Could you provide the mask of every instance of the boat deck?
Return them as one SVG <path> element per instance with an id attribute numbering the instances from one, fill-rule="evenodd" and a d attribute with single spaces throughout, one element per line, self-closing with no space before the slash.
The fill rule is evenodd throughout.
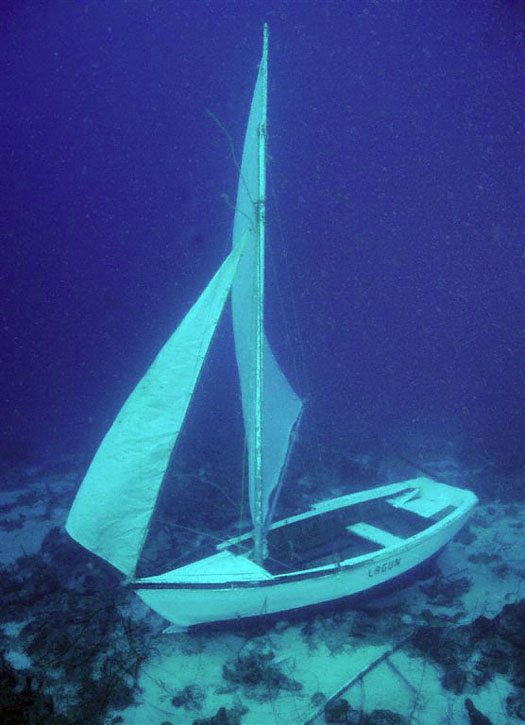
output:
<path id="1" fill-rule="evenodd" d="M 342 561 L 377 551 L 388 546 L 398 544 L 431 526 L 435 521 L 413 512 L 400 508 L 395 508 L 385 499 L 377 499 L 332 511 L 328 511 L 307 519 L 294 522 L 288 525 L 271 530 L 268 535 L 268 558 L 265 563 L 266 570 L 275 575 L 288 571 L 325 565 Z"/>
<path id="2" fill-rule="evenodd" d="M 336 563 L 375 552 L 388 547 L 401 544 L 406 540 L 425 530 L 455 510 L 456 504 L 439 496 L 421 495 L 420 487 L 407 485 L 403 487 L 385 487 L 374 492 L 368 492 L 368 498 L 360 494 L 326 501 L 316 505 L 309 513 L 278 522 L 271 527 L 268 533 L 268 557 L 265 561 L 265 570 L 274 575 Z M 252 537 L 246 535 L 225 543 L 224 547 L 234 554 L 247 554 L 253 545 Z"/>

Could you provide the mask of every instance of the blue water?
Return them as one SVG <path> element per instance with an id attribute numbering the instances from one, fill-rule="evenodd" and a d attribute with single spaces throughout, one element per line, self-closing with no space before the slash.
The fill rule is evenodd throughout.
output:
<path id="1" fill-rule="evenodd" d="M 225 255 L 230 242 L 237 173 L 227 137 L 206 112 L 211 111 L 228 132 L 239 158 L 260 51 L 263 21 L 270 25 L 268 268 L 267 320 L 270 340 L 294 387 L 308 399 L 304 433 L 355 448 L 414 455 L 424 449 L 438 455 L 459 454 L 467 463 L 485 456 L 505 471 L 524 465 L 525 258 L 523 244 L 525 5 L 510 0 L 361 2 L 266 2 L 224 0 L 220 2 L 98 2 L 8 2 L 1 21 L 1 287 L 2 365 L 1 400 L 5 456 L 27 449 L 44 458 L 74 453 L 88 460 L 122 402 Z M 201 427 L 217 428 L 225 399 L 239 405 L 235 379 L 224 380 Z M 227 331 L 217 342 L 218 369 L 227 364 Z"/>

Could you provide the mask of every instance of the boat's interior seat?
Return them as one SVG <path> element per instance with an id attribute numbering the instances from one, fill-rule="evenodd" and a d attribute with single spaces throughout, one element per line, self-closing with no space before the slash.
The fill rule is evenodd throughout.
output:
<path id="1" fill-rule="evenodd" d="M 394 535 L 375 526 L 363 522 L 359 522 L 345 527 L 347 531 L 379 545 L 385 548 L 391 546 L 402 543 L 404 539 Z"/>
<path id="2" fill-rule="evenodd" d="M 451 498 L 449 487 L 422 478 L 423 485 L 415 485 L 407 491 L 386 500 L 390 505 L 399 510 L 400 509 L 417 515 L 425 519 L 432 519 L 439 520 L 452 511 L 457 507 L 457 501 Z"/>
<path id="3" fill-rule="evenodd" d="M 436 518 L 440 518 L 440 513 L 445 510 L 448 512 L 456 507 L 450 506 L 450 501 L 446 499 L 437 496 L 432 498 L 428 497 L 415 498 L 409 501 L 405 501 L 400 504 L 394 501 L 389 501 L 393 506 L 418 515 L 426 519 Z"/>

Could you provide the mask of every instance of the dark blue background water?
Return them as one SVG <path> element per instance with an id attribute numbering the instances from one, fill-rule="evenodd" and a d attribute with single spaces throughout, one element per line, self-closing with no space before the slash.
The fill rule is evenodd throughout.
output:
<path id="1" fill-rule="evenodd" d="M 268 332 L 281 361 L 299 393 L 306 395 L 322 435 L 366 451 L 371 445 L 413 450 L 429 444 L 445 455 L 454 447 L 467 456 L 487 455 L 509 469 L 523 464 L 523 412 L 525 408 L 524 103 L 525 6 L 519 2 L 488 0 L 476 3 L 417 0 L 346 2 L 65 1 L 11 1 L 3 10 L 1 30 L 1 215 L 2 433 L 6 441 L 31 440 L 36 455 L 91 454 L 115 413 L 156 352 L 224 257 L 230 245 L 232 212 L 224 198 L 235 199 L 237 173 L 226 137 L 205 111 L 211 110 L 228 131 L 239 156 L 260 54 L 262 21 L 270 24 Z M 219 407 L 210 404 L 209 425 L 215 427 Z M 226 356 L 226 346 L 218 341 L 218 357 Z"/>

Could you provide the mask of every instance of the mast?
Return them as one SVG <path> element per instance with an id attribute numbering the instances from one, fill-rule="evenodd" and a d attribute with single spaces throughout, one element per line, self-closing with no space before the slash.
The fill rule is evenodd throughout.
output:
<path id="1" fill-rule="evenodd" d="M 248 461 L 248 484 L 251 516 L 253 524 L 253 559 L 261 566 L 266 558 L 266 533 L 275 499 L 272 495 L 278 487 L 290 442 L 290 438 L 301 409 L 301 401 L 291 387 L 276 360 L 264 332 L 264 295 L 266 183 L 268 29 L 265 24 L 263 34 L 263 49 L 251 102 L 243 148 L 232 237 L 234 247 L 243 239 L 246 243 L 232 287 L 232 316 L 236 359 L 239 376 Z"/>
<path id="2" fill-rule="evenodd" d="M 268 28 L 265 22 L 263 30 L 263 50 L 261 64 L 261 106 L 261 114 L 258 130 L 258 192 L 256 202 L 256 273 L 257 281 L 255 294 L 256 318 L 256 350 L 255 373 L 255 406 L 254 474 L 255 492 L 254 551 L 255 562 L 262 566 L 266 553 L 266 535 L 264 529 L 263 483 L 263 373 L 264 317 L 264 263 L 265 233 L 266 189 L 267 99 Z"/>

